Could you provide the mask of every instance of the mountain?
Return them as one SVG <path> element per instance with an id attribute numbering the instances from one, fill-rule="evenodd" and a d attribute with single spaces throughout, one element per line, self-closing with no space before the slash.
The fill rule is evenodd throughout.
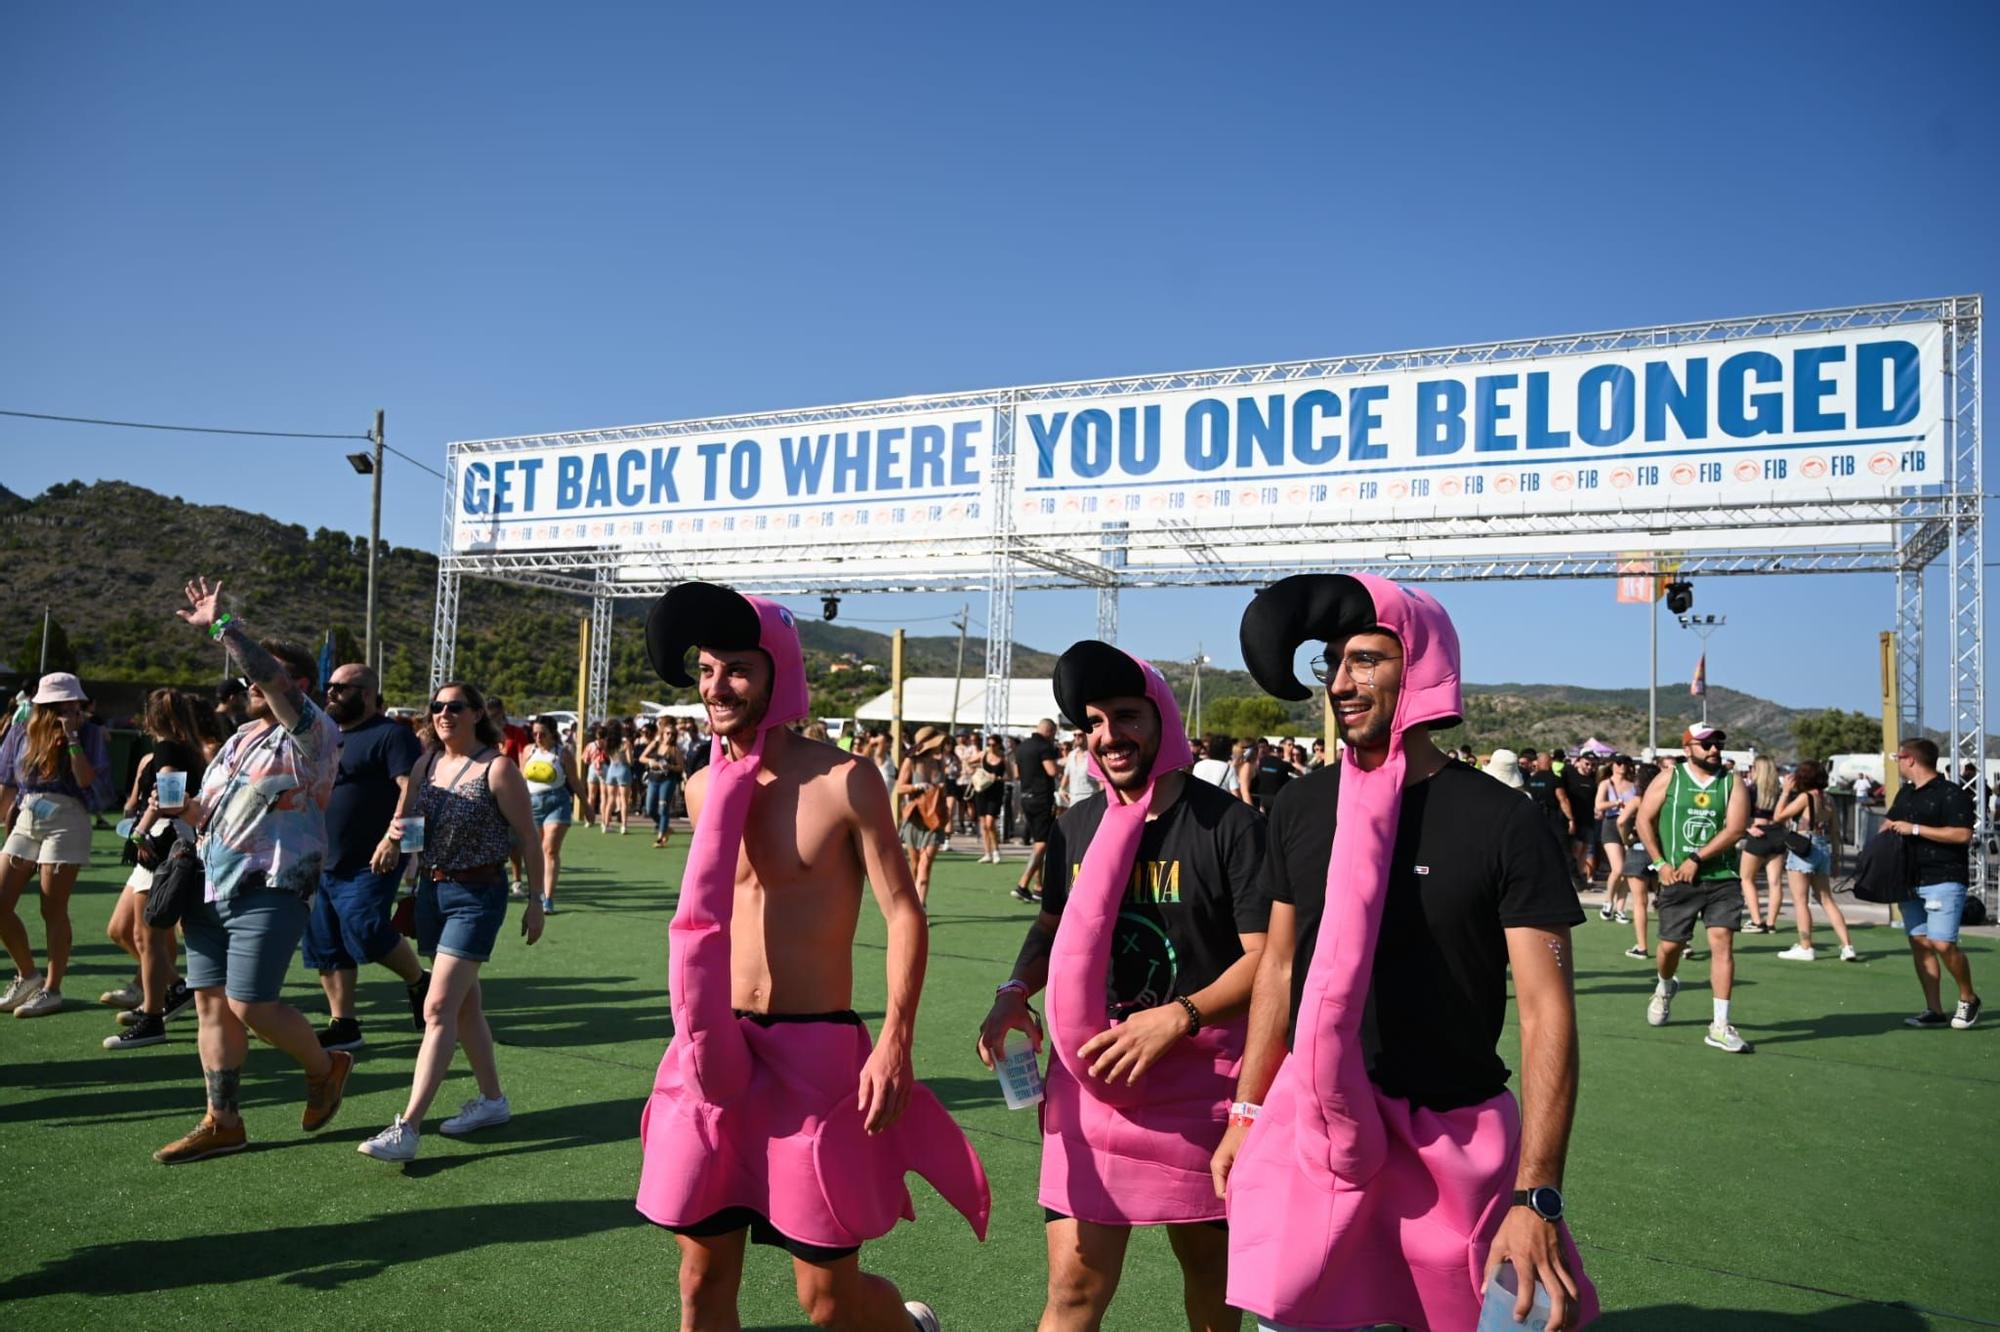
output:
<path id="1" fill-rule="evenodd" d="M 87 680 L 211 685 L 224 670 L 221 651 L 174 619 L 187 576 L 221 577 L 228 606 L 260 633 L 293 638 L 316 649 L 329 629 L 358 643 L 365 613 L 366 539 L 323 527 L 314 531 L 222 505 L 199 505 L 118 481 L 65 483 L 27 501 L 0 487 L 0 596 L 16 613 L 12 641 L 0 640 L 0 664 L 31 670 L 20 657 L 40 606 L 52 606 Z M 458 674 L 503 693 L 514 714 L 574 705 L 580 600 L 555 592 L 468 579 L 461 586 Z M 1477 747 L 1570 745 L 1593 735 L 1625 750 L 1645 744 L 1645 690 L 1512 683 L 1466 686 L 1466 726 L 1443 738 Z M 383 544 L 378 553 L 380 633 L 387 650 L 385 688 L 393 703 L 417 702 L 427 679 L 437 566 L 433 553 Z M 891 637 L 867 628 L 802 618 L 799 623 L 819 714 L 845 715 L 888 685 Z M 674 701 L 645 662 L 641 629 L 644 605 L 623 602 L 613 625 L 611 702 L 616 711 L 635 712 L 640 699 Z M 1739 741 L 1788 752 L 1799 711 L 1718 686 L 1709 695 L 1709 716 Z M 950 634 L 906 637 L 905 662 L 910 675 L 950 675 L 957 657 L 958 638 Z M 1661 741 L 1670 746 L 1700 706 L 1680 684 L 1661 687 Z M 1246 672 L 1204 669 L 1203 692 L 1207 703 L 1262 696 Z M 1055 661 L 1051 652 L 1015 645 L 1016 673 L 1045 676 Z M 1301 734 L 1319 730 L 1318 703 L 1290 705 L 1292 724 Z M 964 656 L 968 678 L 984 674 L 985 641 L 968 637 Z M 1185 662 L 1157 662 L 1185 701 L 1192 668 Z"/>

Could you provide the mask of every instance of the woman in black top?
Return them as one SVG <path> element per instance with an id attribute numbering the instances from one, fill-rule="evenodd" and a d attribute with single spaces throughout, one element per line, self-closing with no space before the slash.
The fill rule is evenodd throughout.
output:
<path id="1" fill-rule="evenodd" d="M 987 745 L 980 757 L 978 768 L 970 778 L 974 810 L 978 814 L 982 846 L 982 862 L 1000 863 L 998 819 L 1004 807 L 1008 763 L 1001 738 L 997 733 L 987 736 Z"/>
<path id="2" fill-rule="evenodd" d="M 134 959 L 139 971 L 131 983 L 100 995 L 99 1003 L 134 1012 L 131 1018 L 120 1015 L 126 1029 L 104 1040 L 104 1049 L 142 1048 L 165 1041 L 165 1017 L 186 1008 L 193 998 L 176 970 L 177 940 L 174 928 L 156 929 L 145 923 L 143 895 L 151 889 L 158 862 L 155 847 L 172 844 L 165 831 L 186 801 L 163 810 L 155 799 L 158 780 L 163 773 L 183 774 L 187 793 L 198 790 L 205 767 L 204 728 L 194 697 L 173 688 L 158 688 L 149 693 L 143 724 L 153 748 L 140 762 L 124 811 L 132 818 L 133 866 L 107 928 L 108 938 Z"/>

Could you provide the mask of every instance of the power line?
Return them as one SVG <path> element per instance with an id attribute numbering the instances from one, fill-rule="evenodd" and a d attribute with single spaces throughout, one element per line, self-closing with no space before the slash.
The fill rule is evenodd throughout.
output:
<path id="1" fill-rule="evenodd" d="M 442 480 L 447 480 L 444 474 L 415 458 L 392 446 L 388 446 L 385 441 L 383 448 L 422 470 Z M 363 439 L 373 439 L 369 436 L 362 436 Z"/>
<path id="2" fill-rule="evenodd" d="M 90 418 L 0 409 L 0 416 L 61 422 L 180 432 L 244 436 L 335 440 L 373 440 L 369 434 L 286 432 L 163 424 Z"/>

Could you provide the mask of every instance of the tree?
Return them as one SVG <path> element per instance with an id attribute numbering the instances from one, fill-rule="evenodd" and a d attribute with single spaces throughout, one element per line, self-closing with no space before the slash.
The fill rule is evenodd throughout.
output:
<path id="1" fill-rule="evenodd" d="M 43 620 L 41 616 L 35 616 L 31 630 L 16 660 L 15 668 L 22 675 L 34 676 L 44 672 L 62 672 L 78 673 L 78 659 L 60 622 L 52 618 L 48 619 L 48 650 L 44 666 L 42 652 Z"/>
<path id="2" fill-rule="evenodd" d="M 1794 721 L 1792 730 L 1801 757 L 1823 761 L 1834 754 L 1851 753 L 1880 753 L 1883 742 L 1883 731 L 1881 722 L 1862 713 L 1829 709 L 1800 715 Z"/>
<path id="3" fill-rule="evenodd" d="M 1241 696 L 1210 701 L 1204 704 L 1203 727 L 1210 732 L 1240 738 L 1248 738 L 1282 733 L 1293 728 L 1289 709 L 1277 699 L 1255 696 Z"/>

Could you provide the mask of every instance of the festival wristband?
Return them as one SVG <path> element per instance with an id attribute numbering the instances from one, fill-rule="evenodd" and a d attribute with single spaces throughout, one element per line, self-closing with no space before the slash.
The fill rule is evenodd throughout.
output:
<path id="1" fill-rule="evenodd" d="M 996 988 L 995 993 L 996 998 L 1010 992 L 1018 993 L 1024 1000 L 1028 997 L 1028 985 L 1022 980 L 1015 978 L 1008 981 Z"/>
<path id="2" fill-rule="evenodd" d="M 234 622 L 234 616 L 228 613 L 222 613 L 210 626 L 208 632 L 212 640 L 220 641 L 228 625 Z"/>
<path id="3" fill-rule="evenodd" d="M 73 756 L 81 756 L 85 754 L 84 746 L 79 743 L 71 742 L 67 747 L 68 753 Z"/>
<path id="4" fill-rule="evenodd" d="M 1261 1104 L 1242 1101 L 1238 1101 L 1231 1104 L 1229 1112 L 1229 1127 L 1246 1127 L 1255 1122 L 1261 1114 Z"/>

